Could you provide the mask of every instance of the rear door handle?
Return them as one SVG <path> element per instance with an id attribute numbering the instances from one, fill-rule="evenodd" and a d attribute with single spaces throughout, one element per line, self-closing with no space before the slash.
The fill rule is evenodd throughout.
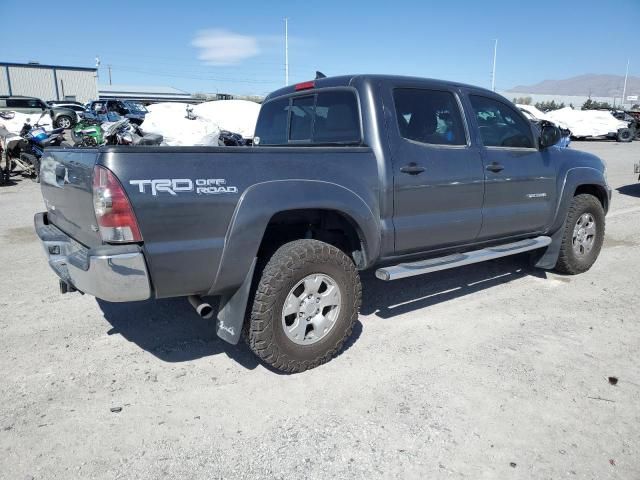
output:
<path id="1" fill-rule="evenodd" d="M 406 173 L 412 175 L 417 175 L 425 171 L 425 168 L 418 165 L 414 162 L 412 162 L 407 165 L 400 168 L 401 173 Z"/>
<path id="2" fill-rule="evenodd" d="M 504 168 L 504 166 L 496 162 L 492 162 L 491 164 L 487 165 L 486 169 L 492 172 L 497 173 L 503 170 Z"/>

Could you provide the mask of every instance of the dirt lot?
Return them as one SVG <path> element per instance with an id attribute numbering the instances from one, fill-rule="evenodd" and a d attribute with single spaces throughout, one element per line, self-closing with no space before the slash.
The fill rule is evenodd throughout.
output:
<path id="1" fill-rule="evenodd" d="M 363 309 L 352 340 L 340 357 L 317 369 L 293 376 L 279 375 L 259 364 L 245 346 L 232 347 L 216 339 L 213 324 L 198 318 L 184 299 L 114 305 L 76 294 L 62 296 L 32 230 L 32 215 L 44 209 L 37 185 L 26 179 L 0 189 L 0 477 L 9 479 L 134 478 L 393 478 L 640 479 L 640 325 L 640 188 L 633 173 L 633 161 L 640 161 L 640 142 L 627 144 L 584 142 L 571 145 L 601 155 L 608 165 L 608 177 L 614 191 L 604 248 L 592 271 L 571 278 L 528 268 L 526 257 L 511 258 L 386 284 L 365 273 Z M 608 376 L 620 378 L 616 386 L 609 385 Z"/>

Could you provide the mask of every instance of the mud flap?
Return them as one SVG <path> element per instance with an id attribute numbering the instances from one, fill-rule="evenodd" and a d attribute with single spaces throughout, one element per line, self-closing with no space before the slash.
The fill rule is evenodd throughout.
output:
<path id="1" fill-rule="evenodd" d="M 218 311 L 216 332 L 219 337 L 225 341 L 233 345 L 237 344 L 240 338 L 243 324 L 245 317 L 248 298 L 251 288 L 257 258 L 254 258 L 250 268 L 241 286 L 231 295 L 226 295 L 221 297 Z"/>
<path id="2" fill-rule="evenodd" d="M 558 260 L 563 236 L 565 229 L 564 222 L 562 226 L 551 236 L 551 244 L 545 249 L 540 257 L 535 264 L 535 267 L 538 268 L 550 270 L 554 268 Z"/>

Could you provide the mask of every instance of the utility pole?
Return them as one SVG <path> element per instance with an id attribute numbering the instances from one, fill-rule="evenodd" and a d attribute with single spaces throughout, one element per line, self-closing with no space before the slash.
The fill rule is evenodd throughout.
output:
<path id="1" fill-rule="evenodd" d="M 98 55 L 96 55 L 95 60 L 96 73 L 95 74 L 95 89 L 96 99 L 98 98 L 99 94 L 99 77 L 100 59 Z"/>
<path id="2" fill-rule="evenodd" d="M 498 39 L 495 39 L 494 46 L 493 62 L 492 75 L 491 89 L 495 92 L 495 81 L 496 67 L 497 51 Z"/>
<path id="3" fill-rule="evenodd" d="M 285 86 L 289 86 L 289 70 L 288 47 L 288 18 L 286 17 L 284 18 L 285 26 Z"/>
<path id="4" fill-rule="evenodd" d="M 109 82 L 109 85 L 112 85 L 112 66 L 110 65 L 108 65 Z"/>
<path id="5" fill-rule="evenodd" d="M 624 106 L 626 99 L 626 92 L 627 82 L 629 70 L 629 58 L 627 62 L 627 63 L 625 76 L 623 90 L 621 104 L 622 104 L 622 108 L 624 111 Z"/>

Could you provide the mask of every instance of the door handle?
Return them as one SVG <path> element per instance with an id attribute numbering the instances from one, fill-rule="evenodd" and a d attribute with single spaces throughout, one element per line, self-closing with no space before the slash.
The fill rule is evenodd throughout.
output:
<path id="1" fill-rule="evenodd" d="M 425 171 L 425 168 L 418 165 L 414 162 L 412 162 L 407 165 L 400 168 L 401 173 L 406 173 L 412 175 L 417 175 Z"/>
<path id="2" fill-rule="evenodd" d="M 486 169 L 492 172 L 497 173 L 503 170 L 504 168 L 504 166 L 496 162 L 492 162 L 491 164 L 487 165 Z"/>

